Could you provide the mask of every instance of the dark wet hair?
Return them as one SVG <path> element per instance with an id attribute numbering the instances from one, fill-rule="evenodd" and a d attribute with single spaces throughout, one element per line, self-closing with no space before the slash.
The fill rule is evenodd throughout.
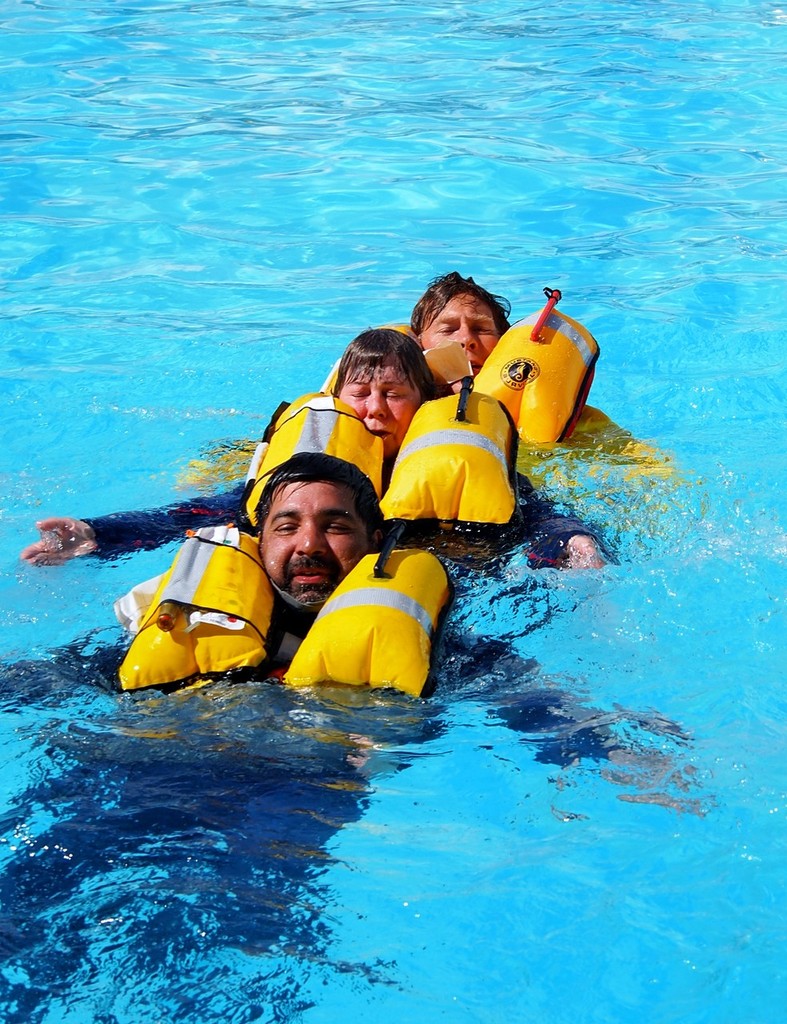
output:
<path id="1" fill-rule="evenodd" d="M 510 328 L 509 318 L 512 304 L 505 298 L 491 293 L 476 283 L 472 277 L 463 278 L 458 272 L 454 271 L 434 279 L 414 307 L 411 318 L 411 329 L 418 338 L 428 328 L 451 300 L 462 295 L 469 295 L 487 305 L 492 313 L 495 326 L 501 336 Z"/>
<path id="2" fill-rule="evenodd" d="M 326 482 L 347 487 L 353 495 L 356 513 L 366 526 L 369 538 L 384 525 L 376 492 L 369 478 L 353 464 L 341 459 L 321 453 L 308 452 L 296 454 L 272 471 L 263 489 L 256 511 L 258 527 L 261 531 L 277 493 L 284 487 L 294 483 Z"/>
<path id="3" fill-rule="evenodd" d="M 418 344 L 409 336 L 399 331 L 387 328 L 365 330 L 349 343 L 339 363 L 333 394 L 337 396 L 346 383 L 355 381 L 370 382 L 385 365 L 392 364 L 397 370 L 419 392 L 422 402 L 434 399 L 436 392 L 435 381 Z"/>

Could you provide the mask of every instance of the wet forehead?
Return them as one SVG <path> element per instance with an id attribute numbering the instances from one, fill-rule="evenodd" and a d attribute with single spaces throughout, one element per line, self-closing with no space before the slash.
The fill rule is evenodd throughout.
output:
<path id="1" fill-rule="evenodd" d="M 442 309 L 435 319 L 437 321 L 459 320 L 463 317 L 475 321 L 494 322 L 494 316 L 492 310 L 483 300 L 471 295 L 461 295 L 453 298 Z"/>
<path id="2" fill-rule="evenodd" d="M 273 522 L 284 519 L 321 518 L 339 517 L 358 520 L 354 497 L 348 486 L 325 481 L 311 481 L 286 484 L 277 491 L 273 498 L 267 521 Z"/>
<path id="3" fill-rule="evenodd" d="M 381 366 L 371 369 L 359 368 L 353 376 L 345 381 L 345 386 L 359 383 L 368 385 L 373 384 L 378 386 L 411 385 L 411 381 L 401 368 L 393 361 L 387 361 Z"/>

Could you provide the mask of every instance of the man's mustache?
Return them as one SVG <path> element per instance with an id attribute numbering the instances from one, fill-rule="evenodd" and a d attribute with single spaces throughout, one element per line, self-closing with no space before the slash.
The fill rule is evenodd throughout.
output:
<path id="1" fill-rule="evenodd" d="M 332 574 L 335 573 L 336 567 L 334 561 L 320 556 L 308 557 L 310 556 L 303 556 L 293 560 L 288 564 L 286 573 L 287 581 L 290 582 L 295 576 L 303 573 L 307 573 L 311 570 L 323 570 Z"/>

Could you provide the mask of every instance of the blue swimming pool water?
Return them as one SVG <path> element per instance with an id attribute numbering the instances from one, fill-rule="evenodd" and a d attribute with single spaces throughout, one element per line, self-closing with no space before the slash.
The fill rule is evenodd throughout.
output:
<path id="1" fill-rule="evenodd" d="M 770 1023 L 784 1018 L 785 976 L 785 516 L 785 290 L 787 13 L 773 3 L 589 3 L 339 2 L 73 3 L 0 3 L 4 91 L 0 135 L 3 303 L 0 385 L 2 400 L 2 821 L 0 829 L 0 997 L 6 1022 L 326 1022 L 372 1014 L 377 1020 Z M 433 701 L 218 686 L 191 694 L 121 698 L 100 687 L 101 651 L 117 643 L 111 600 L 167 563 L 171 550 L 32 571 L 16 559 L 44 513 L 91 514 L 161 504 L 190 489 L 195 460 L 219 444 L 258 436 L 279 400 L 318 386 L 341 348 L 361 327 L 406 317 L 429 279 L 455 268 L 511 299 L 517 317 L 538 309 L 544 285 L 563 290 L 562 309 L 590 327 L 603 347 L 592 401 L 655 450 L 661 475 L 629 456 L 566 450 L 539 454 L 531 468 L 546 492 L 602 526 L 619 559 L 600 575 L 533 574 L 518 556 L 462 578 L 448 647 L 471 655 L 445 659 Z M 490 662 L 477 646 L 487 635 L 507 642 L 511 655 Z"/>

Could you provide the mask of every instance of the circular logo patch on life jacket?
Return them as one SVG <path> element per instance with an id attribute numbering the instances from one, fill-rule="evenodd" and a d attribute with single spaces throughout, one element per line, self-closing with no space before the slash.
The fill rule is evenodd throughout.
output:
<path id="1" fill-rule="evenodd" d="M 523 390 L 528 383 L 536 379 L 540 373 L 540 367 L 532 360 L 520 358 L 510 361 L 501 368 L 501 379 L 505 386 L 514 390 Z"/>

